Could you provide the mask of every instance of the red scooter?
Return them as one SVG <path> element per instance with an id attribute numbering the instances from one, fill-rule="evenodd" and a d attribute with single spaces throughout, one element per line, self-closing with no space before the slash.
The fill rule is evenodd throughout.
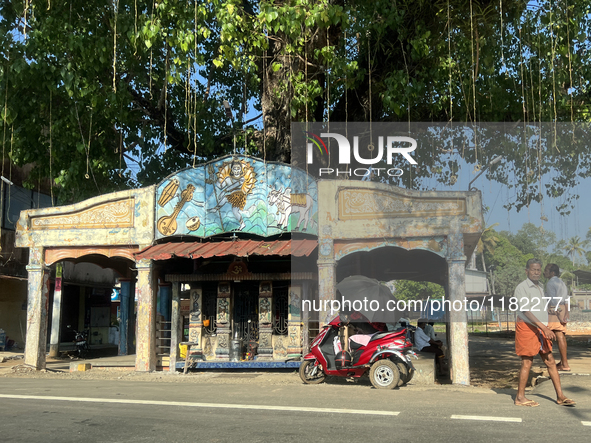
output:
<path id="1" fill-rule="evenodd" d="M 396 331 L 368 334 L 357 339 L 365 344 L 354 341 L 355 335 L 349 339 L 351 353 L 341 350 L 339 335 L 340 327 L 346 325 L 338 316 L 327 324 L 311 344 L 311 352 L 305 356 L 299 370 L 302 381 L 307 384 L 317 384 L 323 382 L 328 375 L 334 376 L 359 378 L 369 371 L 369 377 L 373 387 L 380 389 L 391 389 L 406 384 L 412 379 L 415 370 L 410 357 L 418 358 L 412 348 L 412 343 L 407 336 L 407 328 L 402 328 Z"/>

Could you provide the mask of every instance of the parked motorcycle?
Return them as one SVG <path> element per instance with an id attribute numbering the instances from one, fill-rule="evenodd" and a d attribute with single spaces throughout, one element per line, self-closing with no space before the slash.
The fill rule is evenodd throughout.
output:
<path id="1" fill-rule="evenodd" d="M 373 386 L 378 389 L 391 389 L 406 384 L 412 379 L 415 370 L 410 357 L 418 358 L 412 348 L 412 343 L 407 335 L 407 329 L 403 328 L 396 331 L 377 332 L 366 337 L 367 344 L 360 344 L 350 339 L 350 352 L 341 350 L 340 340 L 338 335 L 340 327 L 346 325 L 339 316 L 327 324 L 311 344 L 311 352 L 305 356 L 299 370 L 302 381 L 307 384 L 317 384 L 323 382 L 328 375 L 334 376 L 359 378 L 369 371 L 369 378 Z"/>
<path id="2" fill-rule="evenodd" d="M 80 331 L 71 328 L 71 325 L 67 325 L 67 328 L 72 330 L 75 335 L 74 341 L 73 339 L 75 353 L 77 357 L 82 359 L 85 358 L 90 350 L 90 347 L 88 343 L 88 334 L 89 336 L 88 330 Z"/>

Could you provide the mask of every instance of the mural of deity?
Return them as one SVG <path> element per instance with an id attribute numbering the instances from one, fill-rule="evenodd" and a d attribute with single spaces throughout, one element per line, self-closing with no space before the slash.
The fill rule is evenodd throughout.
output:
<path id="1" fill-rule="evenodd" d="M 259 323 L 270 323 L 271 321 L 271 314 L 270 310 L 271 308 L 269 298 L 265 297 L 260 298 Z"/>
<path id="2" fill-rule="evenodd" d="M 299 304 L 300 299 L 299 296 L 296 292 L 292 291 L 290 293 L 290 303 L 289 307 L 290 311 L 290 314 L 295 317 L 299 317 L 300 315 L 300 302 Z"/>
<path id="3" fill-rule="evenodd" d="M 275 338 L 274 352 L 279 356 L 284 356 L 287 354 L 287 350 L 285 346 L 284 345 L 283 337 L 279 336 Z"/>
<path id="4" fill-rule="evenodd" d="M 242 214 L 246 204 L 247 195 L 251 193 L 256 183 L 256 175 L 252 166 L 244 160 L 234 160 L 228 163 L 224 163 L 217 172 L 217 181 L 214 186 L 214 192 L 217 204 L 215 207 L 208 209 L 209 212 L 217 212 L 228 203 L 231 207 L 232 213 L 240 225 L 238 230 L 242 230 L 246 226 Z"/>
<path id="5" fill-rule="evenodd" d="M 213 350 L 213 348 L 211 344 L 211 339 L 210 337 L 206 337 L 204 346 L 203 353 L 208 356 L 212 356 L 214 355 Z"/>
<path id="6" fill-rule="evenodd" d="M 291 327 L 289 331 L 290 341 L 289 346 L 293 347 L 297 347 L 298 345 L 297 341 L 298 337 L 297 329 L 295 327 Z"/>
<path id="7" fill-rule="evenodd" d="M 199 334 L 197 330 L 196 329 L 192 329 L 190 333 L 189 341 L 197 345 L 199 344 Z"/>
<path id="8" fill-rule="evenodd" d="M 217 321 L 221 323 L 227 323 L 228 311 L 228 303 L 227 299 L 223 298 L 219 298 L 221 299 L 218 299 L 218 308 Z"/>
<path id="9" fill-rule="evenodd" d="M 196 291 L 193 291 L 193 298 L 192 309 L 190 315 L 190 321 L 193 322 L 199 322 L 201 319 L 201 311 L 199 305 L 200 294 Z"/>
<path id="10" fill-rule="evenodd" d="M 177 235 L 188 235 L 204 238 L 223 233 L 237 231 L 267 237 L 289 231 L 297 231 L 316 234 L 318 227 L 317 181 L 304 171 L 286 164 L 265 161 L 251 157 L 235 155 L 179 171 L 163 180 L 157 187 L 155 207 L 156 212 L 155 225 L 157 239 Z"/>

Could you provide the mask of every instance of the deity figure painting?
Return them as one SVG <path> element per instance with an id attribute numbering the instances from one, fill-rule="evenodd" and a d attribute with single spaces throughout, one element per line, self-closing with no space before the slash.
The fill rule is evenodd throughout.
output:
<path id="1" fill-rule="evenodd" d="M 212 208 L 208 209 L 209 212 L 218 212 L 227 204 L 231 205 L 231 210 L 235 218 L 239 223 L 238 230 L 242 230 L 246 225 L 243 218 L 242 212 L 245 208 L 247 196 L 253 191 L 256 183 L 256 175 L 252 166 L 244 160 L 234 160 L 222 164 L 216 175 L 217 179 L 214 185 L 214 193 L 217 204 Z"/>

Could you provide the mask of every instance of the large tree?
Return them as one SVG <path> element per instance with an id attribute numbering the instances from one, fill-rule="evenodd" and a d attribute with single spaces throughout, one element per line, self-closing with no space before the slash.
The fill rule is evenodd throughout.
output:
<path id="1" fill-rule="evenodd" d="M 168 0 L 0 1 L 0 109 L 3 153 L 19 164 L 35 162 L 37 177 L 50 177 L 58 187 L 62 201 L 76 200 L 93 194 L 156 182 L 175 169 L 237 150 L 271 160 L 290 161 L 291 121 L 340 121 L 521 122 L 586 122 L 589 117 L 589 19 L 587 2 L 456 0 L 429 1 L 425 0 Z M 515 206 L 520 207 L 545 195 L 560 196 L 590 169 L 585 143 L 573 142 L 563 149 L 527 146 L 490 148 L 421 149 L 415 153 L 419 164 L 401 185 L 418 188 L 423 177 L 434 176 L 448 184 L 457 181 L 458 165 L 466 162 L 480 168 L 497 155 L 505 156 L 505 166 L 490 172 L 491 177 L 517 188 Z M 221 104 L 227 99 L 234 111 L 229 123 Z M 554 171 L 549 182 L 542 186 L 541 176 Z"/>
<path id="2" fill-rule="evenodd" d="M 524 254 L 530 254 L 546 263 L 550 254 L 551 248 L 556 244 L 556 235 L 554 232 L 544 229 L 542 225 L 538 227 L 532 223 L 524 223 L 517 233 L 513 234 L 509 232 L 503 232 L 503 234 L 510 240 L 512 245 L 519 249 Z"/>
<path id="3" fill-rule="evenodd" d="M 516 247 L 504 232 L 497 232 L 493 229 L 490 233 L 496 237 L 496 243 L 493 251 L 485 249 L 484 252 L 494 284 L 491 284 L 497 294 L 504 296 L 512 296 L 516 286 L 525 279 L 525 266 L 528 259 L 533 258 L 532 253 L 524 253 Z"/>

